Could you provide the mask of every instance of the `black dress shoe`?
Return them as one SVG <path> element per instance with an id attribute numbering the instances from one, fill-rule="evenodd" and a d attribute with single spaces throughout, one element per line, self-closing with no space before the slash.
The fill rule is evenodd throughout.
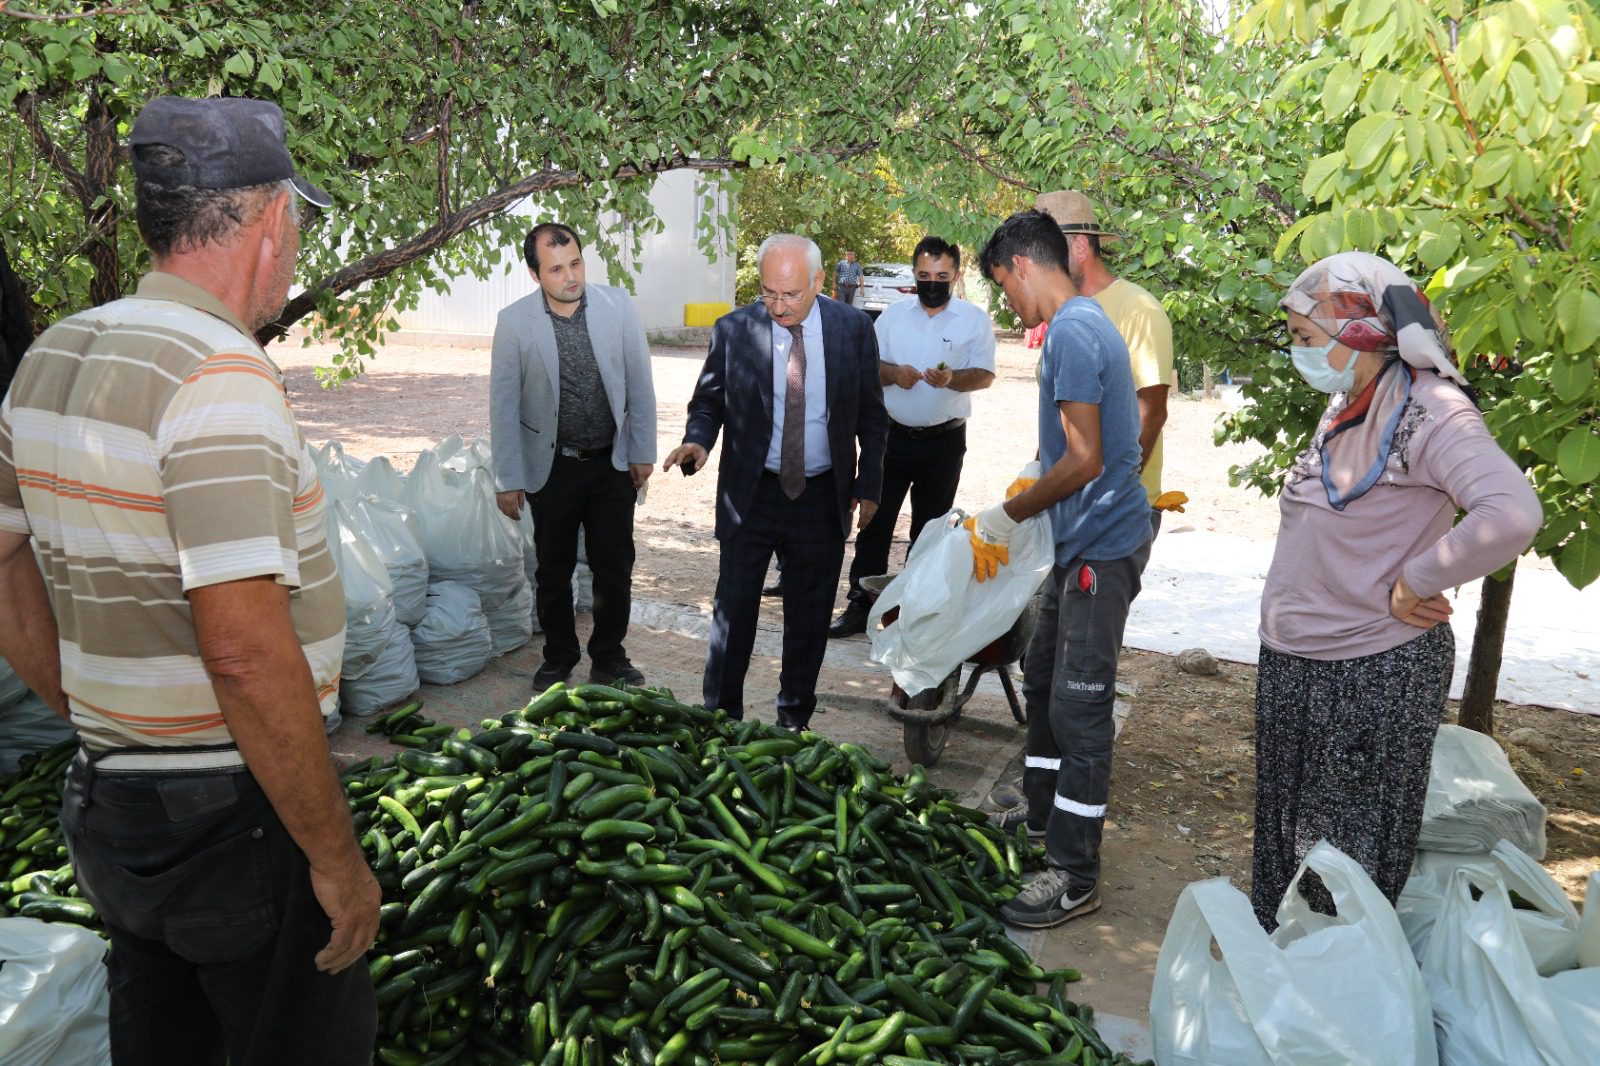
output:
<path id="1" fill-rule="evenodd" d="M 781 598 L 783 591 L 781 577 L 780 580 L 771 585 L 765 587 L 762 591 L 762 596 L 770 598 Z"/>
<path id="2" fill-rule="evenodd" d="M 869 611 L 864 607 L 853 603 L 846 607 L 828 629 L 828 635 L 832 638 L 842 638 L 866 632 Z"/>

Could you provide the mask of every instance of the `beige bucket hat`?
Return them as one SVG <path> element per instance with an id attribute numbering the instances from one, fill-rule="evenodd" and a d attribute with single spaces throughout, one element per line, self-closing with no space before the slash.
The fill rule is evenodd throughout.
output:
<path id="1" fill-rule="evenodd" d="M 1050 215 L 1067 235 L 1082 234 L 1097 234 L 1104 244 L 1119 239 L 1119 235 L 1103 228 L 1097 223 L 1095 205 L 1086 195 L 1074 190 L 1060 190 L 1040 194 L 1035 201 L 1035 208 Z"/>

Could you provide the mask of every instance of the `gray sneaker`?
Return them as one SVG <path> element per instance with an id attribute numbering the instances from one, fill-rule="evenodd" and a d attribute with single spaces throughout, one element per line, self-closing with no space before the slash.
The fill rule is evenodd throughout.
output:
<path id="1" fill-rule="evenodd" d="M 1002 905 L 1000 913 L 1004 923 L 1021 928 L 1040 929 L 1057 926 L 1072 918 L 1093 912 L 1100 907 L 1098 885 L 1073 893 L 1066 872 L 1050 866 L 1027 884 L 1018 896 Z"/>
<path id="2" fill-rule="evenodd" d="M 1027 834 L 1030 839 L 1041 840 L 1045 837 L 1045 829 L 1041 827 L 1035 828 L 1028 820 L 1029 809 L 1026 800 L 1007 809 L 989 814 L 989 821 L 1008 834 L 1014 834 L 1018 825 L 1025 825 Z"/>

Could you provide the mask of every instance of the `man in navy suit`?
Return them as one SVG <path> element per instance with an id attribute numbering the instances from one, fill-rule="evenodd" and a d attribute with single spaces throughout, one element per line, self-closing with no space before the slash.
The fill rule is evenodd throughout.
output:
<path id="1" fill-rule="evenodd" d="M 744 680 L 753 650 L 762 584 L 773 553 L 782 550 L 787 578 L 783 583 L 784 636 L 776 722 L 792 729 L 806 726 L 816 705 L 815 687 L 827 641 L 827 631 L 852 513 L 859 507 L 858 528 L 871 520 L 880 497 L 887 428 L 874 330 L 867 314 L 820 295 L 827 280 L 819 248 L 807 238 L 781 233 L 767 238 L 758 251 L 761 299 L 717 320 L 700 380 L 689 405 L 684 442 L 665 459 L 664 470 L 689 461 L 699 471 L 721 432 L 725 447 L 719 466 L 716 535 L 721 543 L 720 568 L 704 680 L 704 705 L 744 716 Z"/>

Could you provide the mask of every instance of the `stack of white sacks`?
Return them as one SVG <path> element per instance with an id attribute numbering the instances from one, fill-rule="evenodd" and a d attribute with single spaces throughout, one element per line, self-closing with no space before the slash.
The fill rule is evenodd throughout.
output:
<path id="1" fill-rule="evenodd" d="M 1564 1066 L 1600 1062 L 1600 870 L 1589 875 L 1582 915 L 1538 860 L 1545 854 L 1545 809 L 1518 778 L 1498 743 L 1481 733 L 1446 724 L 1438 732 L 1418 856 L 1395 910 L 1421 968 L 1432 1003 L 1440 1062 L 1446 1066 L 1486 1066 L 1510 1063 Z"/>
<path id="2" fill-rule="evenodd" d="M 400 475 L 384 457 L 365 462 L 347 455 L 336 441 L 314 451 L 330 506 L 328 537 L 346 585 L 347 644 L 341 689 L 342 710 L 355 715 L 372 714 L 414 694 L 419 682 L 450 685 L 476 675 L 490 659 L 522 647 L 538 629 L 534 607 L 535 558 L 530 510 L 524 507 L 520 522 L 510 522 L 496 507 L 488 443 L 451 436 L 421 454 L 409 475 Z M 588 610 L 593 601 L 588 567 L 581 562 L 573 583 L 577 610 Z"/>
<path id="3" fill-rule="evenodd" d="M 1600 873 L 1590 872 L 1582 915 L 1537 860 L 1545 851 L 1545 810 L 1519 780 L 1494 739 L 1456 726 L 1441 726 L 1436 742 L 1422 832 L 1423 844 L 1397 905 L 1392 908 L 1360 866 L 1324 841 L 1315 845 L 1301 869 L 1316 871 L 1335 900 L 1337 916 L 1312 914 L 1292 885 L 1278 910 L 1279 929 L 1263 933 L 1244 894 L 1221 878 L 1189 885 L 1180 896 L 1157 961 L 1150 1011 L 1153 1049 L 1158 1066 L 1302 1066 L 1365 1063 L 1386 1066 L 1587 1066 L 1600 1062 Z"/>

